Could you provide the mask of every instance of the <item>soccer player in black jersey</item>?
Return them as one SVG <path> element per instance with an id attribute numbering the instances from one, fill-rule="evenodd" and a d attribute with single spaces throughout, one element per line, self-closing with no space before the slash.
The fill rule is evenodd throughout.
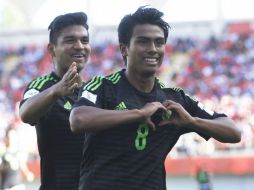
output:
<path id="1" fill-rule="evenodd" d="M 207 140 L 211 137 L 222 142 L 235 143 L 240 141 L 240 133 L 233 121 L 224 114 L 214 112 L 205 108 L 201 103 L 191 97 L 179 88 L 166 88 L 156 77 L 156 73 L 161 65 L 163 59 L 168 33 L 169 25 L 162 20 L 163 13 L 153 8 L 141 7 L 133 14 L 126 15 L 121 21 L 118 30 L 120 49 L 127 68 L 106 77 L 95 77 L 81 88 L 80 98 L 72 110 L 70 116 L 71 129 L 75 132 L 86 131 L 83 159 L 81 165 L 81 174 L 79 190 L 166 190 L 164 160 L 181 135 L 190 132 L 196 132 Z"/>
<path id="2" fill-rule="evenodd" d="M 70 111 L 78 96 L 78 87 L 82 86 L 82 80 L 79 74 L 87 62 L 91 51 L 89 43 L 89 37 L 87 19 L 87 15 L 82 12 L 77 12 L 58 16 L 51 23 L 48 28 L 50 32 L 49 37 L 48 51 L 52 57 L 54 69 L 51 73 L 45 76 L 39 77 L 29 83 L 24 93 L 24 96 L 20 106 L 20 114 L 22 121 L 31 125 L 35 125 L 37 134 L 38 147 L 41 160 L 41 183 L 40 190 L 78 190 L 80 164 L 84 139 L 84 134 L 73 134 L 70 129 L 69 118 Z"/>

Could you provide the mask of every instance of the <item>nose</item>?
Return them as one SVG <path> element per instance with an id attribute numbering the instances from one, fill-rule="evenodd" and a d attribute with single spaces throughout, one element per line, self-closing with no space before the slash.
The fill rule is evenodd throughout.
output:
<path id="1" fill-rule="evenodd" d="M 77 40 L 75 44 L 74 43 L 74 48 L 79 49 L 83 49 L 84 48 L 84 44 L 80 41 L 82 40 Z"/>
<path id="2" fill-rule="evenodd" d="M 156 52 L 157 51 L 156 44 L 153 42 L 151 42 L 148 48 L 149 52 Z"/>

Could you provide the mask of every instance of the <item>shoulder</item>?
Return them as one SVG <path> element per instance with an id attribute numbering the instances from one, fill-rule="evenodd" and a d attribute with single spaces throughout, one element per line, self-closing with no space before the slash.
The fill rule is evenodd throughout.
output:
<path id="1" fill-rule="evenodd" d="M 54 84 L 59 80 L 52 74 L 52 73 L 47 75 L 38 77 L 34 79 L 29 83 L 28 84 L 24 92 L 23 100 L 31 97 L 37 94 L 38 94 L 44 90 L 48 88 Z"/>
<path id="2" fill-rule="evenodd" d="M 123 71 L 119 71 L 114 73 L 113 73 L 105 77 L 106 81 L 107 79 L 107 83 L 111 84 L 110 83 L 115 85 L 116 84 L 119 82 L 122 77 L 123 73 Z"/>
<path id="3" fill-rule="evenodd" d="M 176 94 L 184 94 L 182 95 L 186 94 L 182 88 L 180 87 L 166 87 L 165 84 L 158 79 L 156 79 L 156 81 L 158 85 L 157 84 L 158 88 L 159 88 L 165 92 L 167 93 Z"/>
<path id="4" fill-rule="evenodd" d="M 102 76 L 94 76 L 94 77 L 85 83 L 82 88 L 83 91 L 89 91 L 94 92 L 96 91 L 102 86 L 103 78 Z"/>
<path id="5" fill-rule="evenodd" d="M 102 76 L 94 76 L 93 78 L 86 82 L 84 86 L 83 87 L 83 91 L 87 91 L 94 92 L 98 91 L 100 89 L 107 87 L 116 85 L 120 80 L 122 76 L 122 75 L 121 71 L 117 71 L 119 72 L 116 72 L 104 77 Z"/>
<path id="6" fill-rule="evenodd" d="M 165 87 L 165 86 L 162 82 L 161 83 L 158 79 L 157 82 L 159 84 L 159 88 L 161 88 L 161 89 L 167 96 L 174 97 L 177 99 L 187 100 L 193 102 L 193 103 L 197 103 L 198 102 L 196 98 L 195 97 L 188 94 L 183 88 L 175 86 L 171 87 Z"/>
<path id="7" fill-rule="evenodd" d="M 177 94 L 183 96 L 189 95 L 184 91 L 185 90 L 180 87 L 168 87 L 170 88 L 166 88 L 166 91 L 170 92 L 174 94 Z"/>
<path id="8" fill-rule="evenodd" d="M 50 86 L 58 81 L 58 79 L 53 75 L 55 74 L 51 73 L 50 74 L 43 76 L 38 77 L 33 80 L 28 84 L 27 89 L 35 89 L 40 91 Z"/>

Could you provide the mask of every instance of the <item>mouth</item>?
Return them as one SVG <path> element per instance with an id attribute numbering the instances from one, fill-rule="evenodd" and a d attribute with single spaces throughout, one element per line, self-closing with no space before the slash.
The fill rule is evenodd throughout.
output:
<path id="1" fill-rule="evenodd" d="M 73 53 L 72 55 L 71 53 L 71 58 L 76 61 L 76 60 L 81 61 L 85 60 L 86 59 L 86 55 L 83 53 Z"/>
<path id="2" fill-rule="evenodd" d="M 145 64 L 150 65 L 157 65 L 159 63 L 159 59 L 156 57 L 146 57 L 142 60 L 144 60 Z"/>
<path id="3" fill-rule="evenodd" d="M 86 54 L 82 53 L 74 53 L 70 55 L 72 62 L 80 63 L 84 64 L 85 62 L 86 64 L 87 58 Z"/>

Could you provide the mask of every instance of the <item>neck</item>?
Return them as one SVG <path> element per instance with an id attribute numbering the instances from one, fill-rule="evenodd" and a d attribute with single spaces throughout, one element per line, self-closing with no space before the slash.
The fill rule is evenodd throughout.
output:
<path id="1" fill-rule="evenodd" d="M 59 69 L 56 63 L 54 63 L 54 71 L 58 77 L 62 79 L 64 74 L 66 73 L 62 72 L 60 68 Z"/>
<path id="2" fill-rule="evenodd" d="M 151 92 L 154 86 L 155 76 L 151 75 L 153 76 L 144 76 L 140 74 L 137 74 L 131 73 L 127 71 L 125 73 L 126 77 L 131 84 L 138 90 L 141 92 L 147 93 Z"/>

